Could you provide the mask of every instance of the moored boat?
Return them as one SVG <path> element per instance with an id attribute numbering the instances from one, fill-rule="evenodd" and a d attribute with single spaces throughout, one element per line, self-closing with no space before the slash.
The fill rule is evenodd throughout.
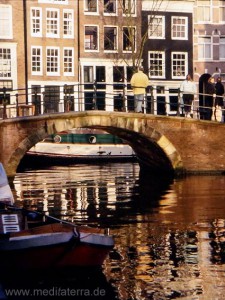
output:
<path id="1" fill-rule="evenodd" d="M 1 162 L 0 164 L 0 203 L 3 202 L 9 204 L 7 205 L 12 205 L 14 202 L 14 198 L 8 182 L 8 179 L 3 166 Z"/>
<path id="2" fill-rule="evenodd" d="M 114 160 L 132 160 L 136 159 L 135 153 L 131 147 L 121 139 L 103 131 L 94 129 L 80 128 L 82 129 L 74 129 L 70 131 L 53 134 L 41 142 L 38 143 L 27 152 L 26 157 L 46 158 L 55 159 L 61 159 L 59 158 L 74 160 L 72 161 L 80 162 L 90 160 L 96 161 L 107 160 L 111 161 Z"/>
<path id="3" fill-rule="evenodd" d="M 87 226 L 79 226 L 41 213 L 36 211 L 29 211 L 25 209 L 17 208 L 9 204 L 5 197 L 1 199 L 0 206 L 0 266 L 1 270 L 39 269 L 46 268 L 83 267 L 98 267 L 102 265 L 107 255 L 114 245 L 113 237 L 108 233 L 108 229 L 94 228 Z"/>

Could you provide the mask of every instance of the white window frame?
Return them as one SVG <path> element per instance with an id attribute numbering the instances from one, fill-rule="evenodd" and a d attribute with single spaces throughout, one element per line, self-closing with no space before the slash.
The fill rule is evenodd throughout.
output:
<path id="1" fill-rule="evenodd" d="M 58 47 L 46 47 L 46 74 L 49 76 L 59 76 L 60 74 L 60 48 Z M 54 57 L 52 56 L 48 56 L 48 50 L 52 50 L 56 51 L 57 49 L 58 53 L 58 56 L 53 56 L 56 57 L 57 57 L 57 62 L 56 60 L 57 66 L 57 72 L 48 71 L 48 57 Z"/>
<path id="2" fill-rule="evenodd" d="M 63 68 L 64 76 L 74 76 L 74 48 L 72 47 L 64 47 L 63 50 Z M 64 71 L 65 67 L 65 62 L 66 64 L 65 59 L 66 59 L 65 52 L 67 50 L 72 51 L 72 55 L 68 57 L 69 59 L 70 57 L 71 61 L 67 63 L 70 64 L 71 64 L 71 72 L 66 72 Z"/>
<path id="3" fill-rule="evenodd" d="M 171 39 L 174 40 L 188 40 L 188 17 L 178 16 L 172 16 L 171 19 Z M 175 27 L 177 28 L 180 27 L 180 29 L 179 31 L 177 29 L 175 32 L 180 32 L 184 32 L 184 37 L 180 36 L 181 37 L 177 36 L 174 36 L 174 26 Z M 174 20 L 184 20 L 185 22 L 184 26 L 183 24 L 178 24 L 180 25 L 176 24 L 176 25 L 174 24 Z M 181 30 L 182 28 L 185 30 Z"/>
<path id="4" fill-rule="evenodd" d="M 94 66 L 92 65 L 84 65 L 83 68 L 83 82 L 87 84 L 95 82 L 94 81 Z M 88 68 L 88 71 L 90 80 L 85 80 L 85 73 L 84 69 L 87 68 Z"/>
<path id="5" fill-rule="evenodd" d="M 112 28 L 116 29 L 116 36 L 115 41 L 116 47 L 113 48 L 115 49 L 104 49 L 105 54 L 106 53 L 117 53 L 118 51 L 118 26 L 109 25 L 105 25 L 104 28 L 103 39 L 104 37 L 103 43 L 104 43 L 106 42 L 104 42 L 105 40 L 105 28 Z M 103 45 L 103 49 L 104 48 L 104 44 Z"/>
<path id="6" fill-rule="evenodd" d="M 84 51 L 87 52 L 98 52 L 99 50 L 99 27 L 96 25 L 88 24 L 90 25 L 84 25 Z M 96 47 L 97 45 L 96 49 L 91 49 L 87 48 L 86 50 L 85 46 L 86 42 L 85 36 L 86 38 L 86 28 L 89 27 L 96 27 L 97 31 L 97 43 Z"/>
<path id="7" fill-rule="evenodd" d="M 1 44 L 0 49 L 5 50 L 8 52 L 7 54 L 5 53 L 3 54 L 4 58 L 1 60 L 0 58 L 0 75 L 0 79 L 11 79 L 12 77 L 12 71 L 13 67 L 12 62 L 12 50 L 11 48 L 7 46 L 2 45 Z M 4 76 L 4 70 L 5 72 L 5 74 L 10 73 L 10 76 Z M 7 58 L 5 57 L 9 55 L 11 56 Z M 3 71 L 2 73 L 1 72 L 2 71 Z M 9 52 L 8 51 L 9 49 Z M 1 75 L 2 74 L 2 76 Z"/>
<path id="8" fill-rule="evenodd" d="M 42 8 L 36 7 L 31 7 L 30 12 L 30 20 L 31 36 L 36 37 L 42 37 Z M 33 32 L 35 21 L 36 21 L 39 20 L 40 30 L 41 31 L 34 33 L 36 32 Z M 40 17 L 33 17 L 33 13 L 32 12 L 35 11 L 39 11 L 40 15 Z"/>
<path id="9" fill-rule="evenodd" d="M 137 13 L 137 6 L 136 1 L 140 1 L 138 0 L 122 0 L 123 2 L 122 1 L 123 7 L 123 15 L 126 16 L 131 16 L 135 17 Z M 131 7 L 131 10 L 128 8 Z M 131 5 L 130 7 L 130 3 L 132 3 Z M 126 9 L 127 11 L 127 12 L 125 11 Z"/>
<path id="10" fill-rule="evenodd" d="M 225 36 L 220 36 L 219 49 L 219 59 L 224 61 L 225 59 Z M 224 50 L 224 52 L 223 50 L 224 56 L 221 56 L 221 51 L 222 53 L 221 48 L 222 46 Z"/>
<path id="11" fill-rule="evenodd" d="M 67 5 L 68 4 L 68 0 L 38 0 L 38 3 L 54 4 L 60 4 Z"/>
<path id="12" fill-rule="evenodd" d="M 211 61 L 213 57 L 213 52 L 212 37 L 210 36 L 199 36 L 198 38 L 198 59 L 200 60 L 207 61 Z M 206 57 L 205 55 L 206 51 L 206 47 L 209 46 L 210 48 L 210 52 L 211 56 L 210 57 Z M 211 41 L 208 43 L 200 43 L 200 40 L 199 39 L 205 39 L 203 38 L 207 38 Z M 203 50 L 204 54 L 201 58 L 200 54 L 200 50 L 199 47 L 202 45 L 203 46 Z"/>
<path id="13" fill-rule="evenodd" d="M 105 12 L 103 9 L 103 14 L 106 16 L 116 16 L 118 13 L 118 1 L 116 0 L 110 0 L 108 1 L 113 1 L 115 4 L 114 3 L 115 7 L 115 12 Z M 104 0 L 102 0 L 103 2 L 104 5 Z"/>
<path id="14" fill-rule="evenodd" d="M 43 58 L 42 46 L 31 46 L 31 74 L 34 75 L 43 75 L 43 68 L 42 64 Z M 40 50 L 40 71 L 34 71 L 33 68 L 34 64 L 33 66 L 33 49 Z M 38 55 L 34 56 L 37 57 L 37 56 Z M 35 62 L 37 62 L 36 60 Z"/>
<path id="15" fill-rule="evenodd" d="M 59 27 L 60 23 L 60 14 L 59 9 L 51 8 L 47 8 L 46 11 L 46 37 L 53 38 L 59 38 L 59 34 L 60 30 L 59 31 L 60 25 Z M 56 23 L 57 29 L 57 33 L 48 32 L 48 21 L 52 21 L 51 20 L 58 22 Z M 47 16 L 48 12 L 56 12 L 57 14 L 57 18 L 48 18 Z M 52 28 L 52 23 L 51 26 Z"/>
<path id="16" fill-rule="evenodd" d="M 82 0 L 83 2 L 83 4 L 84 8 L 83 6 L 84 14 L 87 15 L 94 15 L 99 14 L 99 0 Z M 96 11 L 90 11 L 88 10 L 88 6 L 87 1 L 96 1 Z"/>
<path id="17" fill-rule="evenodd" d="M 148 38 L 151 39 L 165 39 L 165 16 L 159 15 L 153 15 L 155 16 L 149 15 L 148 18 Z M 158 35 L 158 32 L 157 27 L 160 26 L 161 26 L 162 30 L 162 34 L 160 35 Z M 161 24 L 156 24 L 153 22 L 150 21 L 154 20 L 161 20 Z M 151 29 L 151 24 L 153 28 L 153 30 L 151 30 Z M 155 33 L 157 34 L 154 34 Z"/>
<path id="18" fill-rule="evenodd" d="M 219 3 L 219 17 L 220 23 L 224 24 L 225 22 L 225 0 L 221 1 L 223 0 L 220 0 Z"/>
<path id="19" fill-rule="evenodd" d="M 196 3 L 197 6 L 196 11 L 196 15 L 195 20 L 196 18 L 197 23 L 202 24 L 212 23 L 212 0 L 209 0 L 210 2 L 209 6 L 205 1 L 206 0 L 197 0 Z M 209 12 L 209 20 L 206 20 L 205 17 L 205 12 L 208 8 Z M 198 16 L 202 16 L 202 20 L 201 17 Z M 200 10 L 201 8 L 201 12 Z"/>
<path id="20" fill-rule="evenodd" d="M 65 9 L 64 11 L 63 9 L 63 37 L 66 38 L 74 38 L 74 10 L 69 9 Z M 71 34 L 64 34 L 64 22 L 67 22 L 67 26 L 71 28 Z M 72 19 L 71 17 L 71 19 L 67 18 L 65 18 L 65 14 L 71 14 Z"/>
<path id="21" fill-rule="evenodd" d="M 185 79 L 188 72 L 188 53 L 186 52 L 172 52 L 171 55 L 171 76 L 172 74 L 171 78 L 174 79 Z M 180 71 L 181 73 L 177 73 L 177 75 L 173 75 L 174 58 L 174 55 L 184 55 L 184 59 L 182 60 L 185 64 L 184 65 L 184 69 L 182 72 L 182 70 Z M 183 74 L 180 74 L 182 73 L 183 71 Z"/>
<path id="22" fill-rule="evenodd" d="M 132 48 L 130 49 L 124 50 L 124 30 L 125 28 L 129 28 L 130 27 L 131 31 L 132 29 L 134 33 L 133 37 L 134 49 L 133 49 L 135 54 L 136 50 L 136 33 L 137 31 L 135 26 L 127 26 L 123 26 L 123 31 L 122 29 L 123 35 L 123 40 L 122 44 L 123 52 L 126 53 L 130 53 L 132 52 Z"/>
<path id="23" fill-rule="evenodd" d="M 148 54 L 148 61 L 149 77 L 152 78 L 158 78 L 162 79 L 166 78 L 165 69 L 165 52 L 163 51 L 149 51 Z M 162 59 L 158 59 L 156 58 L 157 61 L 161 61 L 162 63 L 161 62 L 162 69 L 162 73 L 161 77 L 160 75 L 155 75 L 151 73 L 151 66 L 150 62 L 151 58 L 151 54 L 160 54 L 162 55 Z"/>
<path id="24" fill-rule="evenodd" d="M 6 5 L 0 4 L 0 11 L 2 11 L 2 9 L 7 10 L 8 18 L 7 17 L 5 13 L 2 13 L 2 17 L 5 21 L 5 25 L 4 28 L 7 28 L 7 34 L 3 35 L 3 32 L 0 32 L 0 39 L 13 39 L 13 28 L 12 11 L 12 6 L 10 5 Z M 2 19 L 0 19 L 0 22 L 2 22 Z M 0 14 L 1 16 L 1 12 Z"/>

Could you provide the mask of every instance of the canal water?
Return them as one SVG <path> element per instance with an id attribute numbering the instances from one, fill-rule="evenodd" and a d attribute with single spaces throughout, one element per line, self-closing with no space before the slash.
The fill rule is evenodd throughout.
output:
<path id="1" fill-rule="evenodd" d="M 61 296 L 71 299 L 108 299 L 133 300 L 155 299 L 160 300 L 169 299 L 206 300 L 225 299 L 225 176 L 190 176 L 179 179 L 167 180 L 163 178 L 156 178 L 148 174 L 139 180 L 139 163 L 110 163 L 105 164 L 53 166 L 39 169 L 26 169 L 17 174 L 11 183 L 17 204 L 46 211 L 51 215 L 80 224 L 109 228 L 115 239 L 115 247 L 110 253 L 101 270 L 76 275 L 75 270 L 66 274 L 29 274 L 29 279 L 23 274 L 7 283 L 3 283 L 4 287 L 10 289 L 16 288 L 20 289 L 38 288 L 47 290 L 46 295 L 40 299 L 57 299 Z M 29 297 L 21 296 L 8 299 L 29 299 Z M 71 289 L 75 290 L 75 296 L 68 295 Z"/>

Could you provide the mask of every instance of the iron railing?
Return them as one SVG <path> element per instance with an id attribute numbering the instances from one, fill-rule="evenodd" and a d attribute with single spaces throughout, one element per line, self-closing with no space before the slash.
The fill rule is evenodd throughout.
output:
<path id="1" fill-rule="evenodd" d="M 112 84 L 108 84 L 100 82 L 93 82 L 93 83 L 57 86 L 48 86 L 48 88 L 39 86 L 34 86 L 28 89 L 28 94 L 26 89 L 12 90 L 8 90 L 4 87 L 0 92 L 0 118 L 2 119 L 55 113 L 62 112 L 77 111 L 97 110 L 129 112 L 134 112 L 134 98 L 131 86 L 118 82 Z M 184 116 L 184 105 L 182 99 L 182 95 L 179 88 L 167 90 L 164 88 L 160 91 L 158 87 L 152 86 L 147 87 L 142 108 L 144 114 L 148 114 L 172 116 Z M 213 110 L 214 121 L 223 121 L 223 119 L 218 120 L 217 114 L 219 110 L 224 115 L 224 108 L 218 108 L 215 104 L 215 99 L 222 96 L 213 95 L 213 107 L 199 106 L 199 96 L 204 97 L 209 95 L 197 93 L 191 107 L 191 114 L 194 119 L 204 119 L 204 114 L 206 110 Z"/>

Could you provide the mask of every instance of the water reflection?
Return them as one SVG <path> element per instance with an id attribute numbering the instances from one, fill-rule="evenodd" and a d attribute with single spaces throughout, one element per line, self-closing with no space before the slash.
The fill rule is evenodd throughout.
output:
<path id="1" fill-rule="evenodd" d="M 139 179 L 139 166 L 135 164 L 108 164 L 103 166 L 76 165 L 65 167 L 54 167 L 44 170 L 29 171 L 17 174 L 14 181 L 17 204 L 48 211 L 52 215 L 76 222 L 100 226 L 109 226 L 115 237 L 115 248 L 111 253 L 104 266 L 103 271 L 109 284 L 117 290 L 119 299 L 225 299 L 224 275 L 225 267 L 225 197 L 224 193 L 225 177 L 221 176 L 198 176 L 166 181 L 161 178 L 146 177 L 144 181 Z"/>

